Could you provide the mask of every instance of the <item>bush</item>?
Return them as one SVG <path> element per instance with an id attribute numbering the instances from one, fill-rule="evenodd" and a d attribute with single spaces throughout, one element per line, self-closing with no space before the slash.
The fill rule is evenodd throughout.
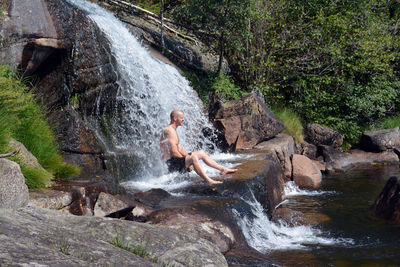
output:
<path id="1" fill-rule="evenodd" d="M 24 144 L 27 149 L 37 158 L 42 167 L 50 173 L 59 177 L 65 178 L 79 173 L 79 169 L 64 162 L 58 150 L 52 130 L 45 118 L 44 112 L 36 102 L 33 94 L 29 92 L 29 88 L 25 86 L 20 80 L 16 79 L 14 73 L 6 66 L 0 66 L 0 121 L 2 126 L 0 130 L 0 150 L 5 151 L 8 147 L 8 139 L 10 136 Z M 21 167 L 27 178 L 28 185 L 35 187 L 42 187 L 44 180 L 44 176 L 49 177 L 43 171 L 35 170 L 22 166 Z"/>
<path id="2" fill-rule="evenodd" d="M 239 88 L 241 87 L 236 86 L 231 79 L 231 77 L 223 73 L 220 73 L 219 75 L 215 77 L 211 86 L 212 91 L 218 96 L 219 96 L 221 100 L 225 102 L 227 101 L 241 98 L 241 97 L 246 93 Z"/>
<path id="3" fill-rule="evenodd" d="M 302 122 L 300 117 L 293 111 L 287 108 L 275 108 L 273 110 L 277 117 L 283 122 L 286 127 L 283 132 L 284 133 L 288 134 L 294 137 L 295 141 L 300 143 L 304 141 L 304 130 Z"/>

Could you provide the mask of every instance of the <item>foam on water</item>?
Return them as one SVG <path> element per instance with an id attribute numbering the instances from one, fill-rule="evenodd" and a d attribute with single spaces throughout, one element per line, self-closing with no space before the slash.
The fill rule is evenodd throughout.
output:
<path id="1" fill-rule="evenodd" d="M 333 245 L 337 246 L 344 245 L 342 246 L 350 245 L 354 243 L 352 239 L 340 238 L 335 238 L 329 237 L 329 235 L 314 227 L 308 226 L 289 226 L 283 222 L 275 223 L 270 221 L 265 213 L 261 204 L 253 196 L 251 200 L 242 200 L 250 205 L 254 217 L 251 218 L 246 215 L 242 214 L 237 210 L 233 208 L 233 213 L 235 214 L 237 221 L 249 245 L 259 251 L 263 253 L 273 250 L 304 249 L 311 245 L 316 246 L 329 246 Z"/>
<path id="2" fill-rule="evenodd" d="M 286 183 L 284 188 L 284 192 L 286 196 L 315 196 L 329 194 L 336 194 L 336 192 L 332 191 L 311 190 L 300 189 L 293 181 L 292 181 L 290 181 Z"/>

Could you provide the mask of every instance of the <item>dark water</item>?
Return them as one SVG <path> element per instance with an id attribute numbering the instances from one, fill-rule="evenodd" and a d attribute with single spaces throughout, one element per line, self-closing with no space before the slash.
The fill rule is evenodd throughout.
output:
<path id="1" fill-rule="evenodd" d="M 332 237 L 352 241 L 348 243 L 345 242 L 327 246 L 313 245 L 303 252 L 297 251 L 275 253 L 277 263 L 288 266 L 400 266 L 400 226 L 377 217 L 370 208 L 390 177 L 396 175 L 400 175 L 400 168 L 396 166 L 371 166 L 356 168 L 345 173 L 334 174 L 324 177 L 321 190 L 335 192 L 316 196 L 303 196 L 291 197 L 291 208 L 299 210 L 305 213 L 321 213 L 327 215 L 330 219 L 316 226 Z M 283 253 L 287 255 L 282 257 Z M 296 256 L 290 256 L 300 254 Z"/>

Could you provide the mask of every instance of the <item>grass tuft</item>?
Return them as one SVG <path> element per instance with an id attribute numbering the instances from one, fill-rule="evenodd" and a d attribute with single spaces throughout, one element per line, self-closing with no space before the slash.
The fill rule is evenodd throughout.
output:
<path id="1" fill-rule="evenodd" d="M 0 64 L 0 126 L 0 152 L 5 153 L 9 149 L 8 142 L 10 136 L 23 144 L 37 159 L 40 164 L 46 171 L 24 167 L 22 162 L 18 162 L 21 166 L 22 172 L 27 178 L 28 187 L 36 188 L 46 184 L 49 174 L 54 175 L 58 178 L 64 178 L 79 174 L 79 168 L 65 163 L 59 152 L 52 129 L 47 121 L 42 107 L 38 105 L 33 95 L 30 91 L 9 67 Z"/>
<path id="2" fill-rule="evenodd" d="M 299 116 L 293 111 L 289 109 L 285 108 L 277 108 L 272 110 L 274 111 L 274 112 L 279 119 L 283 122 L 286 127 L 283 132 L 284 133 L 291 135 L 295 140 L 295 141 L 300 143 L 304 141 L 304 128 L 301 120 Z"/>
<path id="3" fill-rule="evenodd" d="M 400 115 L 396 116 L 393 116 L 384 118 L 383 120 L 379 122 L 375 125 L 371 127 L 374 130 L 390 129 L 398 127 L 400 127 Z"/>

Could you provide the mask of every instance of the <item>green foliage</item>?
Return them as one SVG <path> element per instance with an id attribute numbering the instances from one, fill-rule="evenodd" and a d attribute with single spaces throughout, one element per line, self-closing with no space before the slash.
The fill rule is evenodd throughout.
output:
<path id="1" fill-rule="evenodd" d="M 219 75 L 215 77 L 212 83 L 211 88 L 214 93 L 224 102 L 235 99 L 239 99 L 241 97 L 245 94 L 239 87 L 234 84 L 229 76 L 223 73 L 220 73 Z"/>
<path id="2" fill-rule="evenodd" d="M 288 134 L 294 137 L 295 141 L 300 143 L 304 141 L 304 130 L 302 122 L 300 117 L 293 111 L 289 109 L 285 108 L 277 108 L 272 110 L 274 111 L 274 112 L 279 119 L 284 123 L 286 127 L 283 132 L 284 133 Z"/>
<path id="3" fill-rule="evenodd" d="M 52 176 L 50 173 L 43 169 L 38 169 L 29 167 L 25 165 L 21 164 L 20 166 L 23 174 L 25 178 L 25 182 L 28 187 L 28 188 L 32 189 L 37 188 L 43 188 L 50 183 L 50 178 L 51 180 Z"/>
<path id="4" fill-rule="evenodd" d="M 349 142 L 357 142 L 361 132 L 376 121 L 398 112 L 400 85 L 400 4 L 397 0 L 381 1 L 376 0 L 336 1 L 321 0 L 311 1 L 307 0 L 293 1 L 284 0 L 270 1 L 254 0 L 242 2 L 249 7 L 237 10 L 240 5 L 234 1 L 222 1 L 216 4 L 213 0 L 189 1 L 183 2 L 184 7 L 178 10 L 176 17 L 180 14 L 179 20 L 194 28 L 196 33 L 205 41 L 218 40 L 217 36 L 226 30 L 228 35 L 224 37 L 224 54 L 228 59 L 235 82 L 245 91 L 260 89 L 264 94 L 270 106 L 281 105 L 291 108 L 306 122 L 315 122 L 340 131 Z M 210 42 L 217 51 L 219 45 L 215 42 Z M 234 4 L 227 9 L 223 8 L 229 3 Z"/>
<path id="5" fill-rule="evenodd" d="M 21 142 L 38 160 L 42 167 L 55 176 L 65 178 L 71 175 L 76 175 L 80 172 L 77 167 L 66 164 L 59 153 L 52 130 L 47 122 L 41 107 L 37 104 L 33 94 L 29 92 L 29 88 L 24 85 L 21 81 L 15 78 L 15 73 L 6 66 L 0 66 L 0 121 L 2 126 L 0 130 L 0 151 L 7 150 L 8 138 L 10 136 Z M 48 174 L 41 180 L 40 175 L 45 173 L 36 169 L 36 171 L 22 166 L 23 173 L 28 177 L 28 185 L 35 187 L 42 185 L 45 179 L 48 179 Z"/>

